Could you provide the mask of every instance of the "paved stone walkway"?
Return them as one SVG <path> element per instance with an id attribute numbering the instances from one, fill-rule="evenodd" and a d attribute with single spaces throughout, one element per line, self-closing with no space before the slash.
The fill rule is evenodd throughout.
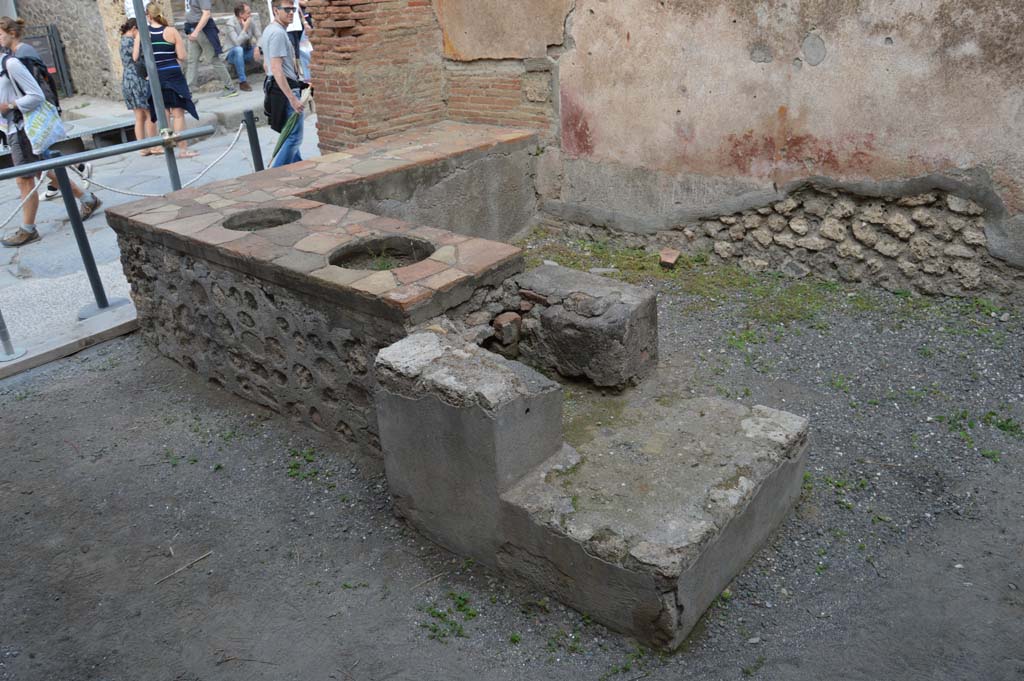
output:
<path id="1" fill-rule="evenodd" d="M 27 349 L 76 327 L 78 309 L 94 301 L 62 200 L 41 201 L 37 222 L 42 240 L 19 249 L 0 249 L 0 308 L 16 345 Z M 166 164 L 161 157 L 141 157 L 135 152 L 94 162 L 94 179 L 109 186 L 134 192 L 160 194 L 171 190 Z M 86 223 L 90 242 L 108 297 L 128 297 L 128 287 L 121 270 L 116 236 L 107 224 L 102 210 Z M 179 161 L 179 170 L 183 183 L 193 178 L 231 145 L 236 127 L 194 144 L 192 148 L 200 152 L 198 157 Z M 204 176 L 196 186 L 249 174 L 253 171 L 247 138 L 244 132 L 228 155 Z M 20 201 L 14 180 L 0 183 L 0 221 L 12 213 Z M 307 118 L 302 153 L 307 158 L 319 156 L 315 115 Z M 96 189 L 106 208 L 132 201 L 138 198 Z M 259 133 L 263 154 L 267 162 L 277 135 L 267 127 L 260 127 Z M 20 223 L 20 211 L 3 230 L 15 229 Z"/>

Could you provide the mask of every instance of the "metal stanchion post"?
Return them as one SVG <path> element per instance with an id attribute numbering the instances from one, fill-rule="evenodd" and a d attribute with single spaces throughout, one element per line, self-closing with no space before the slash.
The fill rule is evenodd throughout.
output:
<path id="1" fill-rule="evenodd" d="M 78 319 L 86 319 L 108 309 L 111 305 L 106 296 L 95 262 L 76 200 L 71 188 L 71 184 L 66 167 L 62 166 L 54 169 L 57 180 L 65 205 L 72 228 L 96 302 L 86 306 L 79 311 Z M 127 300 L 122 298 L 114 300 L 114 306 L 127 305 Z M 49 154 L 50 158 L 59 157 L 59 152 Z"/>
<path id="2" fill-rule="evenodd" d="M 246 126 L 254 167 L 257 172 L 264 170 L 264 164 L 260 147 L 254 115 L 251 110 L 246 110 L 243 114 L 243 118 Z"/>
<path id="3" fill-rule="evenodd" d="M 153 102 L 160 130 L 170 130 L 167 118 L 164 100 L 151 42 L 148 21 L 145 11 L 145 0 L 132 0 L 139 26 L 139 37 L 142 43 L 142 52 L 147 70 Z M 182 185 L 176 161 L 174 145 L 164 145 L 164 153 L 173 190 L 180 190 Z M 187 49 L 193 49 L 190 45 Z"/>
<path id="4" fill-rule="evenodd" d="M 20 349 L 13 346 L 7 327 L 1 312 L 0 313 L 0 344 L 2 344 L 2 352 L 0 352 L 0 362 L 6 362 L 15 360 L 26 354 L 26 349 Z"/>

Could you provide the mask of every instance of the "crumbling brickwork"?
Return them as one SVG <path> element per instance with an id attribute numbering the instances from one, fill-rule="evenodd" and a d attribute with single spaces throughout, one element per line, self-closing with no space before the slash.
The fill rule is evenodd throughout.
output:
<path id="1" fill-rule="evenodd" d="M 550 139 L 554 133 L 554 99 L 551 66 L 547 59 L 536 59 L 510 65 L 481 67 L 450 63 L 446 63 L 446 98 L 448 117 L 453 120 L 536 129 L 544 139 Z"/>
<path id="2" fill-rule="evenodd" d="M 310 0 L 308 6 L 316 21 L 313 36 L 314 52 L 312 69 L 318 109 L 318 130 L 321 149 L 327 151 L 338 150 L 354 143 L 442 120 L 444 116 L 441 35 L 429 0 Z"/>

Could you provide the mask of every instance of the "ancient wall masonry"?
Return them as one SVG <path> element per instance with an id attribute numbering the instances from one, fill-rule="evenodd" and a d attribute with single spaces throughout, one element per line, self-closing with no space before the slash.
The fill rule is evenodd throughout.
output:
<path id="1" fill-rule="evenodd" d="M 441 61 L 442 38 L 433 10 L 428 0 L 309 0 L 308 7 L 315 19 L 315 26 L 311 39 L 314 49 L 311 67 L 319 112 L 317 125 L 321 149 L 331 151 L 417 126 L 429 125 L 444 119 L 443 89 L 444 79 Z"/>
<path id="2" fill-rule="evenodd" d="M 520 322 L 510 312 L 496 317 L 492 324 L 496 331 L 495 344 L 503 354 L 510 354 L 533 366 L 571 378 L 583 378 L 600 387 L 622 388 L 638 383 L 657 366 L 657 307 L 654 293 L 628 284 L 558 266 L 545 265 L 513 278 L 518 289 L 519 309 L 524 311 Z"/>
<path id="3" fill-rule="evenodd" d="M 308 5 L 317 23 L 311 37 L 314 47 L 312 69 L 319 113 L 318 128 L 321 149 L 332 151 L 370 139 L 447 119 L 463 122 L 533 128 L 545 141 L 557 136 L 556 113 L 558 102 L 556 62 L 547 57 L 544 43 L 538 42 L 534 24 L 519 25 L 514 45 L 499 48 L 508 58 L 497 59 L 460 56 L 455 46 L 460 30 L 450 23 L 466 16 L 478 21 L 485 11 L 508 14 L 508 6 L 481 8 L 478 3 L 442 2 L 436 9 L 449 19 L 445 33 L 430 2 L 423 0 L 389 0 L 375 3 L 361 0 L 310 0 Z M 545 10 L 552 39 L 561 42 L 562 26 L 567 9 Z M 533 2 L 510 11 L 525 16 L 546 4 Z"/>
<path id="4" fill-rule="evenodd" d="M 235 393 L 360 445 L 365 451 L 379 453 L 373 396 L 376 386 L 371 367 L 377 351 L 406 335 L 413 327 L 471 299 L 477 290 L 492 290 L 524 267 L 520 250 L 506 244 L 405 222 L 305 197 L 320 197 L 326 201 L 338 184 L 370 182 L 392 172 L 400 179 L 412 173 L 420 183 L 428 176 L 443 184 L 448 174 L 433 171 L 437 164 L 471 168 L 490 159 L 497 167 L 531 141 L 531 134 L 445 123 L 417 137 L 401 137 L 255 175 L 176 192 L 163 199 L 141 201 L 108 210 L 108 221 L 118 234 L 123 262 L 144 334 L 162 352 Z M 498 231 L 519 231 L 519 223 L 504 224 L 495 217 L 485 224 Z M 468 215 L 486 214 L 488 210 L 468 211 Z"/>
<path id="5" fill-rule="evenodd" d="M 448 310 L 443 317 L 429 320 L 419 326 L 419 330 L 443 328 L 446 332 L 508 358 L 526 363 L 548 375 L 583 380 L 602 388 L 622 389 L 640 383 L 657 366 L 658 352 L 656 296 L 654 292 L 619 281 L 554 265 L 544 265 L 508 279 L 499 286 L 479 288 L 469 300 Z"/>
<path id="6" fill-rule="evenodd" d="M 1004 295 L 1024 291 L 1024 271 L 1010 266 L 989 253 L 984 207 L 951 193 L 936 191 L 901 197 L 865 197 L 831 189 L 806 188 L 772 204 L 703 221 L 698 227 L 685 230 L 693 242 L 709 246 L 718 257 L 753 272 L 772 270 L 800 278 L 812 272 L 830 279 L 871 283 L 892 291 L 913 291 L 930 295 L 964 296 L 982 293 Z"/>
<path id="7" fill-rule="evenodd" d="M 373 396 L 376 387 L 371 365 L 377 350 L 406 335 L 403 323 L 332 303 L 328 298 L 308 295 L 135 236 L 121 234 L 119 243 L 144 337 L 161 352 L 224 389 L 299 420 L 316 429 L 331 432 L 365 452 L 380 452 Z"/>
<path id="8" fill-rule="evenodd" d="M 609 626 L 657 647 L 677 647 L 706 608 L 780 522 L 797 497 L 806 449 L 806 419 L 774 410 L 711 400 L 685 400 L 672 405 L 642 391 L 658 359 L 655 294 L 630 285 L 550 265 L 522 274 L 524 255 L 514 246 L 473 236 L 472 215 L 489 215 L 480 228 L 506 235 L 533 206 L 533 192 L 511 192 L 493 209 L 457 210 L 452 196 L 488 204 L 490 196 L 467 194 L 466 176 L 494 170 L 500 179 L 519 175 L 528 187 L 532 156 L 523 152 L 537 137 L 525 132 L 447 122 L 309 161 L 111 208 L 106 217 L 117 234 L 144 336 L 160 351 L 223 388 L 329 433 L 371 455 L 382 455 L 397 512 L 435 542 L 524 579 Z M 617 388 L 633 385 L 650 402 L 622 419 L 614 433 L 602 433 L 576 451 L 562 442 L 562 388 L 532 368 L 488 349 L 523 359 L 550 371 Z M 451 215 L 464 235 L 370 213 L 340 203 L 352 199 L 398 213 Z M 642 466 L 630 457 L 634 442 L 643 452 Z"/>
<path id="9" fill-rule="evenodd" d="M 123 0 L 20 0 L 17 4 L 19 15 L 27 24 L 36 26 L 57 25 L 63 42 L 74 85 L 77 92 L 121 101 L 121 65 L 119 55 L 119 45 L 120 37 L 118 29 L 124 20 Z"/>

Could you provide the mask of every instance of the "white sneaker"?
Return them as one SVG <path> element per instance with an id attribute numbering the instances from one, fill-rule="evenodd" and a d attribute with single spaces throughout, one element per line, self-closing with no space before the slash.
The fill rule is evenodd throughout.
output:
<path id="1" fill-rule="evenodd" d="M 91 185 L 88 178 L 92 177 L 93 171 L 93 163 L 84 163 L 76 165 L 76 168 L 79 172 L 83 181 L 82 186 L 83 189 L 88 189 Z"/>
<path id="2" fill-rule="evenodd" d="M 50 185 L 47 185 L 40 193 L 42 199 L 48 201 L 60 196 L 60 192 L 58 187 Z"/>

